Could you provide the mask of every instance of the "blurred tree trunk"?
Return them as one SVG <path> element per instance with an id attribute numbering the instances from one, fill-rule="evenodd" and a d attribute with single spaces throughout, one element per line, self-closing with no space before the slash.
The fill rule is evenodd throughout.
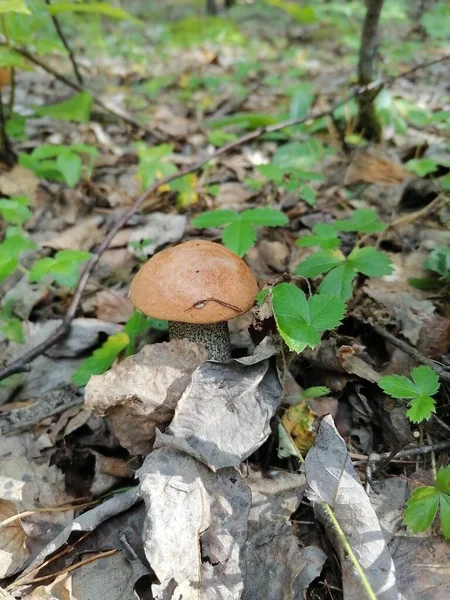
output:
<path id="1" fill-rule="evenodd" d="M 235 5 L 235 0 L 225 0 L 225 8 L 229 9 L 230 8 Z"/>
<path id="2" fill-rule="evenodd" d="M 377 49 L 379 19 L 383 6 L 384 0 L 366 0 L 367 9 L 362 31 L 358 69 L 358 82 L 360 86 L 368 85 L 373 79 L 374 61 Z M 376 141 L 380 141 L 382 128 L 377 116 L 374 104 L 374 100 L 377 92 L 372 90 L 361 94 L 358 98 L 358 102 L 359 108 L 357 120 L 357 131 L 361 131 L 366 139 Z"/>
<path id="3" fill-rule="evenodd" d="M 213 16 L 217 15 L 217 7 L 215 1 L 216 0 L 206 0 L 206 11 L 208 15 L 213 15 Z"/>

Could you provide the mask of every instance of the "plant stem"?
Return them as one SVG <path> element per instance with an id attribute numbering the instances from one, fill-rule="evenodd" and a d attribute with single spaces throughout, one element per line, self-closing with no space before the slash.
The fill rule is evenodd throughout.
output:
<path id="1" fill-rule="evenodd" d="M 15 68 L 11 67 L 10 95 L 9 102 L 9 111 L 8 118 L 13 114 L 14 103 L 15 99 L 15 89 L 16 85 L 15 76 Z M 11 49 L 11 44 L 9 34 L 6 18 L 6 14 L 3 13 L 1 16 L 2 19 L 3 31 L 6 41 L 7 46 Z"/>
<path id="2" fill-rule="evenodd" d="M 49 11 L 49 12 L 57 33 L 64 47 L 68 53 L 70 61 L 71 61 L 74 73 L 77 80 L 80 85 L 83 85 L 83 79 L 78 67 L 74 54 L 62 30 L 61 26 L 57 17 Z M 46 0 L 46 4 L 50 7 L 51 5 L 51 0 Z"/>
<path id="3" fill-rule="evenodd" d="M 377 600 L 375 593 L 373 591 L 367 578 L 344 533 L 331 507 L 325 502 L 323 502 L 324 507 L 334 526 L 341 542 L 348 555 L 348 556 L 361 579 L 362 584 L 369 600 Z"/>

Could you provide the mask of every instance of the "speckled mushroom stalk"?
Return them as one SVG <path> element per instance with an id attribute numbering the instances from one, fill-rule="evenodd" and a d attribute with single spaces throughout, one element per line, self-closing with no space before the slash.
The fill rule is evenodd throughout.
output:
<path id="1" fill-rule="evenodd" d="M 226 248 L 216 243 L 200 240 L 194 240 L 163 250 L 151 258 L 134 277 L 130 287 L 130 298 L 136 307 L 148 316 L 169 321 L 169 335 L 171 339 L 184 338 L 203 345 L 207 348 L 212 359 L 222 362 L 230 359 L 231 355 L 229 335 L 227 322 L 248 311 L 253 304 L 258 290 L 256 280 L 249 268 L 243 260 Z"/>
<path id="2" fill-rule="evenodd" d="M 187 339 L 195 343 L 204 345 L 208 351 L 211 359 L 221 362 L 225 362 L 231 358 L 231 351 L 228 322 L 222 322 L 207 324 L 198 324 L 186 323 L 175 321 L 169 321 L 169 339 Z"/>

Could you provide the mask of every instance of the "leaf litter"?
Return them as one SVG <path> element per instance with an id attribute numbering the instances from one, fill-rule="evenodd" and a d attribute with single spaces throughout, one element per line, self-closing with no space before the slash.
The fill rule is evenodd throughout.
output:
<path id="1" fill-rule="evenodd" d="M 30 363 L 31 372 L 19 374 L 0 394 L 4 405 L 0 421 L 7 451 L 0 461 L 2 482 L 1 521 L 12 518 L 1 551 L 2 574 L 10 577 L 1 597 L 52 598 L 110 598 L 155 597 L 291 598 L 364 597 L 359 579 L 321 509 L 324 500 L 330 504 L 378 597 L 448 598 L 448 551 L 437 530 L 414 535 L 401 523 L 411 485 L 430 486 L 431 461 L 419 454 L 423 471 L 413 472 L 413 460 L 395 459 L 377 472 L 363 469 L 378 452 L 398 450 L 399 441 L 417 450 L 404 402 L 387 397 L 376 385 L 382 375 L 408 376 L 420 361 L 411 348 L 446 365 L 449 346 L 448 271 L 429 257 L 437 242 L 448 247 L 448 207 L 426 212 L 449 175 L 440 110 L 445 112 L 444 63 L 388 84 L 379 98 L 385 136 L 383 145 L 358 146 L 351 106 L 340 124 L 353 151 L 346 155 L 333 124 L 308 124 L 284 137 L 276 134 L 248 142 L 173 185 L 162 186 L 116 236 L 91 277 L 68 338 Z M 332 6 L 295 7 L 319 12 L 318 22 L 294 27 L 286 2 L 237 5 L 226 19 L 214 20 L 192 46 L 192 30 L 181 20 L 151 29 L 155 39 L 142 41 L 143 56 L 83 54 L 83 69 L 99 74 L 94 86 L 116 111 L 142 122 L 142 134 L 96 111 L 73 120 L 55 121 L 55 110 L 65 119 L 66 87 L 43 71 L 21 71 L 16 85 L 16 112 L 28 113 L 29 101 L 43 107 L 26 121 L 26 135 L 14 142 L 19 155 L 47 146 L 86 144 L 96 148 L 95 165 L 72 149 L 55 161 L 64 181 L 50 181 L 20 164 L 0 175 L 0 191 L 5 198 L 27 195 L 32 216 L 23 229 L 37 245 L 39 258 L 54 260 L 61 249 L 94 252 L 112 226 L 151 179 L 188 164 L 255 127 L 327 105 L 325 94 L 345 91 L 355 65 L 339 50 L 335 36 L 319 35 L 317 26 L 326 10 L 325 29 L 336 19 L 338 32 L 345 27 Z M 334 259 L 330 273 L 308 273 L 313 290 L 302 284 L 304 261 L 296 284 L 305 296 L 338 282 L 345 297 L 355 287 L 348 313 L 334 315 L 338 329 L 324 335 L 318 323 L 304 351 L 294 359 L 266 341 L 276 332 L 270 301 L 256 314 L 248 336 L 251 314 L 231 324 L 235 360 L 225 365 L 210 362 L 204 349 L 184 341 L 167 341 L 167 333 L 157 327 L 136 336 L 135 355 L 128 356 L 126 337 L 115 355 L 103 354 L 111 370 L 90 378 L 82 407 L 83 390 L 69 383 L 82 364 L 90 377 L 84 360 L 121 331 L 133 312 L 126 298 L 131 275 L 143 260 L 165 246 L 198 237 L 220 241 L 220 229 L 197 229 L 195 217 L 205 210 L 283 210 L 290 223 L 249 223 L 244 241 L 240 225 L 222 239 L 243 254 L 251 240 L 257 240 L 245 256 L 262 285 L 278 282 L 306 258 L 341 247 L 343 254 Z M 1 329 L 1 357 L 9 362 L 44 339 L 60 324 L 73 292 L 57 283 L 30 283 L 25 273 L 16 272 L 2 283 L 2 305 L 13 299 L 15 317 L 23 320 L 24 345 L 8 338 L 14 326 Z M 306 458 L 306 481 L 321 499 L 310 500 L 294 457 L 278 458 L 277 425 L 289 405 L 297 409 L 299 440 L 316 441 Z M 449 438 L 445 385 L 437 397 L 437 417 L 419 431 L 431 445 Z M 290 375 L 303 391 L 312 386 L 329 386 L 329 397 L 308 401 L 308 420 L 294 398 L 283 399 L 283 386 Z M 375 208 L 386 229 L 368 222 L 336 232 L 322 227 L 357 216 Z M 412 345 L 406 351 L 375 331 L 378 325 Z M 77 510 L 79 494 L 102 503 Z M 414 64 L 397 52 L 390 67 Z M 374 246 L 388 253 L 394 272 L 375 253 Z M 293 335 L 289 321 L 280 327 L 289 346 Z M 323 418 L 315 431 L 310 419 L 332 411 L 334 418 Z M 378 492 L 366 495 L 360 483 L 367 478 Z M 159 145 L 166 155 L 160 163 L 149 160 Z M 16 518 L 20 511 L 46 508 L 54 509 Z M 439 48 L 430 43 L 425 56 L 440 57 Z M 369 244 L 349 257 L 355 240 Z M 32 251 L 22 261 L 25 270 L 33 267 Z M 305 329 L 309 324 L 304 312 L 294 317 Z M 258 42 L 240 47 L 243 34 Z M 177 30 L 187 46 L 169 37 Z M 56 58 L 57 69 L 66 69 L 65 59 Z M 159 53 L 154 49 L 167 43 L 170 50 Z M 138 164 L 147 151 L 147 169 Z M 386 15 L 383 27 L 392 31 Z M 143 132 L 149 122 L 155 132 Z"/>

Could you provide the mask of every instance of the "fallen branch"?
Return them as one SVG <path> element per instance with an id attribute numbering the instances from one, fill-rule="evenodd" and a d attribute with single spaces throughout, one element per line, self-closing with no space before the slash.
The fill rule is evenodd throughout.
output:
<path id="1" fill-rule="evenodd" d="M 433 360 L 428 358 L 416 349 L 408 344 L 406 341 L 400 339 L 395 335 L 389 332 L 379 325 L 372 325 L 373 329 L 383 338 L 407 354 L 416 361 L 421 364 L 426 365 L 435 371 L 442 380 L 450 383 L 450 372 L 448 371 L 440 364 Z"/>
<path id="2" fill-rule="evenodd" d="M 50 15 L 56 31 L 62 43 L 68 54 L 70 62 L 71 62 L 75 76 L 79 84 L 83 86 L 83 79 L 78 67 L 74 54 L 63 32 L 57 16 L 53 14 L 50 10 L 51 0 L 45 0 L 47 5 L 49 8 Z"/>
<path id="3" fill-rule="evenodd" d="M 327 110 L 311 114 L 303 118 L 291 119 L 272 125 L 259 128 L 242 136 L 236 140 L 226 144 L 192 165 L 184 168 L 174 174 L 158 180 L 150 186 L 114 224 L 90 260 L 85 264 L 71 302 L 61 325 L 46 340 L 0 371 L 0 381 L 14 374 L 30 371 L 30 363 L 68 335 L 80 303 L 82 295 L 90 276 L 99 262 L 101 257 L 106 250 L 117 233 L 127 222 L 156 191 L 160 187 L 184 176 L 197 171 L 210 161 L 268 133 L 273 133 L 297 125 L 310 123 L 320 118 L 329 117 L 339 108 L 347 103 L 352 99 L 372 88 L 405 76 L 422 68 L 450 59 L 450 54 L 440 59 L 419 65 L 397 77 L 387 79 L 383 81 L 373 82 L 365 86 L 352 90 L 348 96 L 340 100 Z M 40 63 L 26 51 L 18 51 L 25 57 L 29 57 L 36 64 Z M 64 78 L 68 85 L 82 91 L 82 87 Z M 146 207 L 151 208 L 158 202 L 155 197 Z"/>
<path id="4" fill-rule="evenodd" d="M 147 128 L 129 116 L 109 106 L 89 90 L 79 84 L 72 81 L 49 65 L 26 50 L 18 47 L 12 47 L 11 49 L 25 58 L 32 63 L 38 66 L 51 75 L 56 79 L 67 86 L 79 92 L 87 91 L 91 96 L 95 104 L 107 112 L 136 129 L 140 130 L 161 140 L 161 136 L 156 132 Z M 0 46 L 7 46 L 5 42 L 0 42 Z"/>

